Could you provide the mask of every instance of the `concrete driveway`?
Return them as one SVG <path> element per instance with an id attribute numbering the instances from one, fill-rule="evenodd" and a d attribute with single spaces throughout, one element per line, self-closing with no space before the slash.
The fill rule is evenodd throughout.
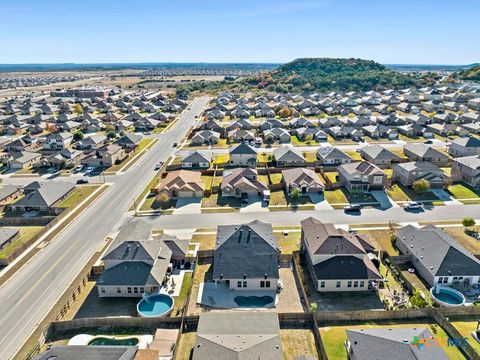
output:
<path id="1" fill-rule="evenodd" d="M 442 201 L 443 201 L 446 206 L 458 205 L 462 203 L 461 202 L 453 198 L 448 192 L 443 189 L 431 189 L 431 192 L 436 196 Z"/>
<path id="2" fill-rule="evenodd" d="M 387 195 L 385 191 L 371 191 L 372 196 L 379 202 L 381 209 L 388 209 L 392 207 L 399 207 L 399 205 L 392 201 Z"/>
<path id="3" fill-rule="evenodd" d="M 200 214 L 201 212 L 201 202 L 202 198 L 200 197 L 194 197 L 192 198 L 179 198 L 176 203 L 176 208 L 173 212 L 173 214 Z"/>
<path id="4" fill-rule="evenodd" d="M 333 208 L 325 199 L 324 195 L 322 194 L 309 194 L 310 199 L 311 201 L 315 206 L 315 210 L 332 210 Z"/>
<path id="5" fill-rule="evenodd" d="M 255 212 L 267 212 L 269 211 L 268 207 L 266 203 L 261 200 L 263 199 L 259 196 L 249 196 L 248 199 L 248 204 L 240 208 L 240 212 L 244 213 Z"/>

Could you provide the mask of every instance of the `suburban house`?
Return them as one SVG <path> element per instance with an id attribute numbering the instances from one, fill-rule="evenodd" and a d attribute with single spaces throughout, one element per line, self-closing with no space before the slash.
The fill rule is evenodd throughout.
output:
<path id="1" fill-rule="evenodd" d="M 458 181 L 463 181 L 468 184 L 474 187 L 480 187 L 480 155 L 474 155 L 476 156 L 471 156 L 456 158 L 453 160 L 452 167 L 451 175 L 453 180 Z"/>
<path id="2" fill-rule="evenodd" d="M 71 133 L 67 132 L 62 132 L 64 133 L 55 133 L 48 135 L 43 145 L 44 149 L 47 150 L 59 150 L 63 149 L 67 147 L 72 143 L 73 137 Z"/>
<path id="3" fill-rule="evenodd" d="M 452 156 L 456 157 L 460 157 L 476 155 L 480 155 L 480 139 L 473 137 L 468 137 L 464 138 L 459 138 L 452 141 L 448 149 L 448 153 Z"/>
<path id="4" fill-rule="evenodd" d="M 320 292 L 351 291 L 365 291 L 373 289 L 373 284 L 383 279 L 372 260 L 374 248 L 365 234 L 354 234 L 335 228 L 333 224 L 324 223 L 314 218 L 310 217 L 301 221 L 301 243 L 302 253 L 307 263 L 310 274 L 315 284 L 316 290 Z"/>
<path id="5" fill-rule="evenodd" d="M 78 148 L 84 150 L 96 150 L 104 145 L 108 144 L 108 138 L 104 135 L 100 134 L 98 135 L 91 135 L 80 141 L 78 145 Z"/>
<path id="6" fill-rule="evenodd" d="M 169 243 L 162 238 L 152 237 L 152 225 L 142 220 L 138 220 L 125 224 L 102 258 L 104 268 L 96 284 L 99 297 L 141 297 L 143 293 L 151 294 L 159 291 L 167 274 L 173 267 L 172 260 L 175 241 Z"/>
<path id="7" fill-rule="evenodd" d="M 401 327 L 397 328 L 393 327 L 390 328 L 384 327 L 382 328 L 346 329 L 347 339 L 345 343 L 348 359 L 353 360 L 394 359 L 429 360 L 448 360 L 449 358 L 441 346 L 412 346 L 411 342 L 416 338 L 420 340 L 433 338 L 435 336 L 426 328 L 413 328 Z"/>
<path id="8" fill-rule="evenodd" d="M 280 360 L 284 359 L 280 336 L 280 328 L 278 314 L 271 312 L 203 312 L 200 316 L 196 336 L 195 344 L 193 350 L 192 360 L 222 360 L 245 359 Z"/>
<path id="9" fill-rule="evenodd" d="M 282 176 L 286 191 L 289 195 L 292 189 L 298 189 L 300 196 L 307 196 L 311 194 L 315 194 L 323 193 L 325 186 L 318 176 L 314 170 L 305 168 L 294 168 L 282 170 Z"/>
<path id="10" fill-rule="evenodd" d="M 300 127 L 302 128 L 295 128 L 294 132 L 299 139 L 304 140 L 309 139 L 306 137 L 312 137 L 310 138 L 316 141 L 326 141 L 328 137 L 328 135 L 319 127 Z"/>
<path id="11" fill-rule="evenodd" d="M 93 154 L 88 155 L 81 160 L 81 163 L 88 166 L 99 167 L 109 167 L 115 164 L 118 164 L 128 156 L 124 148 L 116 144 L 109 144 L 95 150 Z"/>
<path id="12" fill-rule="evenodd" d="M 34 164 L 34 167 L 38 166 L 42 166 L 55 167 L 59 168 L 63 166 L 72 167 L 79 164 L 84 153 L 78 150 L 73 150 L 66 148 L 54 153 L 48 156 L 43 158 L 38 162 Z"/>
<path id="13" fill-rule="evenodd" d="M 317 157 L 322 165 L 336 165 L 349 163 L 353 162 L 351 158 L 341 150 L 334 147 L 328 146 L 326 147 L 320 147 L 317 151 Z"/>
<path id="14" fill-rule="evenodd" d="M 256 149 L 248 144 L 242 143 L 236 146 L 229 149 L 230 161 L 230 166 L 244 166 L 255 167 L 257 162 L 257 153 Z"/>
<path id="15" fill-rule="evenodd" d="M 278 141 L 281 143 L 289 143 L 291 139 L 291 135 L 290 134 L 286 129 L 282 128 L 273 128 L 265 130 L 264 129 L 263 136 L 265 141 L 267 142 L 271 142 Z"/>
<path id="16" fill-rule="evenodd" d="M 5 205 L 10 203 L 16 199 L 21 195 L 23 194 L 23 190 L 21 186 L 13 185 L 5 185 L 2 187 L 0 187 L 0 206 Z"/>
<path id="17" fill-rule="evenodd" d="M 467 285 L 480 285 L 480 260 L 471 254 L 454 239 L 439 228 L 433 225 L 428 225 L 418 229 L 410 224 L 398 230 L 396 244 L 397 247 L 403 255 L 411 257 L 411 262 L 416 270 L 429 285 L 433 287 L 437 285 L 451 285 L 457 283 L 461 283 Z"/>
<path id="18" fill-rule="evenodd" d="M 268 188 L 266 184 L 264 184 L 258 180 L 258 172 L 256 169 L 248 168 L 237 168 L 233 169 L 224 170 L 222 181 L 220 187 L 222 197 L 234 197 L 239 198 L 250 195 L 256 195 L 261 196 Z"/>
<path id="19" fill-rule="evenodd" d="M 4 160 L 3 160 L 7 167 L 14 169 L 25 169 L 30 168 L 40 160 L 42 155 L 38 153 L 34 152 L 22 151 L 17 152 L 11 152 L 7 154 Z"/>
<path id="20" fill-rule="evenodd" d="M 59 203 L 66 198 L 75 190 L 75 186 L 73 183 L 64 181 L 48 182 L 36 182 L 36 181 L 24 187 L 24 192 L 25 196 L 8 206 L 13 212 L 27 212 L 32 211 L 47 212 L 55 214 L 61 213 L 62 209 L 58 207 Z"/>
<path id="21" fill-rule="evenodd" d="M 181 163 L 181 168 L 202 168 L 209 169 L 212 158 L 212 152 L 208 151 L 194 151 L 185 155 Z"/>
<path id="22" fill-rule="evenodd" d="M 178 170 L 169 172 L 165 178 L 155 191 L 159 194 L 163 192 L 168 194 L 171 199 L 190 197 L 203 197 L 204 193 L 204 185 L 201 179 L 201 173 L 197 171 L 181 170 Z"/>
<path id="23" fill-rule="evenodd" d="M 123 148 L 129 149 L 136 148 L 140 143 L 142 139 L 142 135 L 136 134 L 127 134 L 116 141 L 116 143 Z"/>
<path id="24" fill-rule="evenodd" d="M 3 227 L 3 225 L 0 229 L 0 251 L 4 250 L 11 243 L 19 238 L 20 234 L 19 230 L 15 228 L 11 228 Z"/>
<path id="25" fill-rule="evenodd" d="M 287 146 L 284 146 L 273 149 L 273 156 L 277 166 L 304 166 L 306 161 L 304 157 L 299 150 L 292 147 Z"/>
<path id="26" fill-rule="evenodd" d="M 230 289 L 239 291 L 258 290 L 272 290 L 276 292 L 279 275 L 279 258 L 280 250 L 276 238 L 273 234 L 271 225 L 256 220 L 250 223 L 242 225 L 232 225 L 218 226 L 216 243 L 214 252 L 213 269 L 213 280 L 217 286 L 223 284 Z"/>
<path id="27" fill-rule="evenodd" d="M 143 357 L 144 352 L 150 350 L 144 350 L 134 346 L 100 346 L 78 345 L 76 346 L 54 346 L 49 348 L 44 352 L 34 357 L 33 360 L 73 360 L 96 359 L 121 360 L 147 359 Z"/>
<path id="28" fill-rule="evenodd" d="M 431 163 L 442 164 L 447 164 L 449 160 L 448 155 L 430 146 L 424 144 L 416 143 L 410 143 L 405 145 L 403 149 L 404 155 L 413 161 L 427 161 Z"/>
<path id="29" fill-rule="evenodd" d="M 398 163 L 402 160 L 400 157 L 387 149 L 379 145 L 369 145 L 361 148 L 360 151 L 362 158 L 371 163 L 377 165 L 389 165 L 393 163 Z"/>
<path id="30" fill-rule="evenodd" d="M 386 183 L 387 177 L 385 173 L 380 168 L 375 165 L 365 161 L 357 162 L 345 164 L 338 166 L 338 172 L 339 180 L 349 191 L 356 190 L 368 191 L 373 190 L 379 190 L 383 189 Z"/>
<path id="31" fill-rule="evenodd" d="M 192 136 L 191 141 L 191 145 L 193 146 L 197 145 L 210 144 L 217 144 L 220 138 L 220 133 L 212 131 L 213 130 L 200 130 L 202 131 L 198 131 Z"/>
<path id="32" fill-rule="evenodd" d="M 393 164 L 392 167 L 393 171 L 392 180 L 400 183 L 405 186 L 412 186 L 416 180 L 427 180 L 429 183 L 431 188 L 440 189 L 445 186 L 445 175 L 443 171 L 435 165 L 429 162 L 423 161 L 416 161 L 407 163 Z"/>

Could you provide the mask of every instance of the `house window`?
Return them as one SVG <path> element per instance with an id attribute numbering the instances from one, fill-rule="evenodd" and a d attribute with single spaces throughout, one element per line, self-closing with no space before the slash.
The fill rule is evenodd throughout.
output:
<path id="1" fill-rule="evenodd" d="M 260 281 L 260 287 L 263 288 L 265 287 L 265 281 Z"/>
<path id="2" fill-rule="evenodd" d="M 105 293 L 106 289 L 105 291 L 105 287 L 101 287 L 101 293 Z"/>
<path id="3" fill-rule="evenodd" d="M 348 288 L 352 287 L 352 281 L 348 281 L 347 287 L 350 287 Z"/>
<path id="4" fill-rule="evenodd" d="M 145 292 L 144 287 L 140 287 L 140 293 L 144 294 L 143 293 Z"/>
<path id="5" fill-rule="evenodd" d="M 121 288 L 119 287 L 116 288 L 117 293 L 121 293 Z"/>
<path id="6" fill-rule="evenodd" d="M 337 281 L 336 283 L 336 287 L 339 288 L 341 287 L 341 281 Z"/>
<path id="7" fill-rule="evenodd" d="M 364 281 L 360 281 L 360 287 L 364 288 L 363 287 L 365 286 L 365 282 Z"/>
<path id="8" fill-rule="evenodd" d="M 358 281 L 354 281 L 354 287 L 358 287 Z"/>
<path id="9" fill-rule="evenodd" d="M 247 286 L 247 281 L 243 281 L 243 287 L 246 288 Z"/>
<path id="10" fill-rule="evenodd" d="M 127 287 L 127 291 L 128 293 L 132 293 L 132 288 L 131 287 Z"/>
<path id="11" fill-rule="evenodd" d="M 269 288 L 270 288 L 270 281 L 266 281 L 266 287 Z"/>
<path id="12" fill-rule="evenodd" d="M 325 287 L 325 281 L 321 281 L 320 283 L 320 287 L 323 288 Z"/>
<path id="13" fill-rule="evenodd" d="M 138 287 L 134 287 L 134 293 L 138 293 Z"/>
<path id="14" fill-rule="evenodd" d="M 242 282 L 240 281 L 237 282 L 237 287 L 240 288 L 242 287 Z"/>

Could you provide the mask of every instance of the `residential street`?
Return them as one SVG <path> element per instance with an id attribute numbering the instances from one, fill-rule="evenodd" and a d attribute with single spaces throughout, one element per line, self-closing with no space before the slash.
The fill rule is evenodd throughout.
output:
<path id="1" fill-rule="evenodd" d="M 161 139 L 136 163 L 125 174 L 116 176 L 109 189 L 53 240 L 0 288 L 0 359 L 9 359 L 13 357 L 83 267 L 108 234 L 118 229 L 125 217 L 126 212 L 154 175 L 153 166 L 159 161 L 165 161 L 173 151 L 173 143 L 179 143 L 196 120 L 195 116 L 203 111 L 209 99 L 205 97 L 194 100 L 190 107 L 167 133 L 157 137 Z M 5 183 L 18 183 L 14 179 Z M 20 179 L 29 182 L 33 179 Z M 105 180 L 109 182 L 108 175 Z"/>

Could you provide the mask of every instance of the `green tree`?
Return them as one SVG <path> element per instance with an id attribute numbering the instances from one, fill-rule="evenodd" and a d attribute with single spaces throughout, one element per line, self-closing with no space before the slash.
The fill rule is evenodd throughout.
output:
<path id="1" fill-rule="evenodd" d="M 123 129 L 121 132 L 120 130 L 120 134 L 119 132 L 120 136 L 122 136 L 122 137 L 126 135 L 126 133 Z"/>
<path id="2" fill-rule="evenodd" d="M 313 135 L 311 134 L 307 134 L 305 137 L 306 143 L 309 144 L 310 144 L 310 143 L 313 139 Z"/>
<path id="3" fill-rule="evenodd" d="M 82 140 L 84 137 L 84 133 L 81 131 L 77 131 L 73 133 L 73 140 L 76 141 Z"/>
<path id="4" fill-rule="evenodd" d="M 73 108 L 73 112 L 78 115 L 81 115 L 83 113 L 83 109 L 81 105 L 81 104 L 76 103 L 78 104 L 75 104 Z"/>
<path id="5" fill-rule="evenodd" d="M 412 189 L 418 194 L 421 194 L 426 192 L 430 190 L 430 183 L 428 180 L 424 179 L 417 179 L 419 180 L 415 180 L 412 185 Z"/>
<path id="6" fill-rule="evenodd" d="M 429 301 L 427 301 L 427 295 L 424 294 L 425 298 L 425 300 L 422 296 L 421 292 L 417 289 L 415 289 L 413 294 L 410 300 L 413 307 L 416 308 L 424 308 L 428 306 L 429 306 Z"/>
<path id="7" fill-rule="evenodd" d="M 294 187 L 290 189 L 290 197 L 295 200 L 297 200 L 299 198 L 300 194 L 299 189 L 295 187 Z"/>
<path id="8" fill-rule="evenodd" d="M 110 131 L 107 133 L 107 137 L 111 139 L 116 138 L 117 135 L 116 135 L 115 131 Z"/>
<path id="9" fill-rule="evenodd" d="M 476 224 L 474 219 L 470 217 L 467 217 L 462 220 L 462 224 L 467 230 L 467 228 L 475 226 L 475 224 Z"/>

